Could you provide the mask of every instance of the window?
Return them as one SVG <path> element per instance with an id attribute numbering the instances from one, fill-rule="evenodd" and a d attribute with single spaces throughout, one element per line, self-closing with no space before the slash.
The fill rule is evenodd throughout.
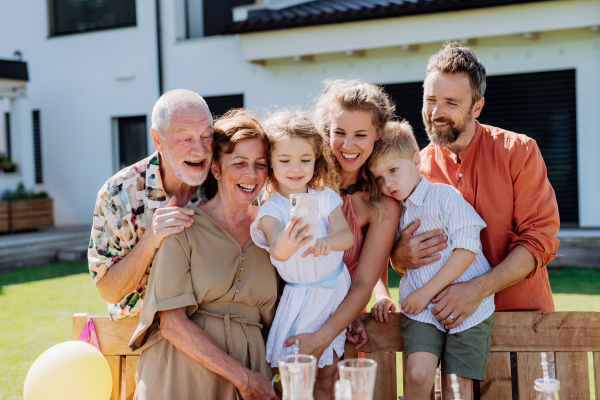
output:
<path id="1" fill-rule="evenodd" d="M 233 23 L 233 8 L 238 6 L 254 4 L 254 0 L 184 0 L 184 4 L 186 16 L 186 38 L 196 38 L 206 36 L 213 36 L 222 34 L 228 24 Z"/>
<path id="2" fill-rule="evenodd" d="M 546 165 L 548 178 L 555 192 L 560 213 L 561 224 L 578 224 L 578 211 L 577 146 L 575 75 L 575 70 L 492 76 L 488 76 L 484 107 L 478 120 L 483 123 L 526 135 L 536 140 Z M 429 144 L 424 128 L 421 114 L 423 90 L 421 82 L 386 85 L 385 89 L 396 103 L 397 114 L 411 123 L 418 143 L 421 149 Z M 542 118 L 544 123 L 540 124 Z"/>
<path id="3" fill-rule="evenodd" d="M 135 0 L 48 0 L 50 36 L 56 36 L 133 26 L 136 26 L 136 7 Z"/>
<path id="4" fill-rule="evenodd" d="M 244 107 L 244 97 L 242 93 L 238 95 L 215 96 L 203 97 L 207 103 L 212 115 L 215 118 L 224 114 L 231 109 L 240 108 Z"/>
<path id="5" fill-rule="evenodd" d="M 34 161 L 35 183 L 38 184 L 43 184 L 42 157 L 41 129 L 40 122 L 40 110 L 33 110 L 33 133 L 34 155 Z"/>
<path id="6" fill-rule="evenodd" d="M 135 163 L 148 156 L 147 139 L 146 116 L 117 118 L 117 129 L 116 152 L 118 165 L 118 169 L 122 169 Z"/>

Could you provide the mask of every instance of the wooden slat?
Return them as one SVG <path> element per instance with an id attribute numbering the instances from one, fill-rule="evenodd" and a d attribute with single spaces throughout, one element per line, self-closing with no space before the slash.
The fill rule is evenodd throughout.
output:
<path id="1" fill-rule="evenodd" d="M 395 351 L 393 352 L 405 351 L 400 333 L 401 314 L 399 313 L 389 315 L 389 323 L 382 323 L 375 320 L 370 313 L 363 313 L 359 316 L 363 321 L 367 333 L 369 337 L 369 342 L 361 348 L 361 351 L 370 352 Z"/>
<path id="2" fill-rule="evenodd" d="M 595 388 L 595 396 L 596 400 L 600 400 L 600 352 L 594 352 L 593 355 L 594 378 Z"/>
<path id="3" fill-rule="evenodd" d="M 512 400 L 511 370 L 510 357 L 510 352 L 492 352 L 490 355 L 486 372 L 486 381 L 480 383 L 480 395 L 482 400 Z"/>
<path id="4" fill-rule="evenodd" d="M 397 399 L 396 360 L 395 352 L 386 352 L 382 353 L 366 353 L 365 357 L 373 360 L 378 363 L 375 389 L 374 391 L 373 400 L 380 400 Z"/>
<path id="5" fill-rule="evenodd" d="M 92 317 L 95 326 L 101 351 L 105 355 L 130 355 L 134 354 L 128 347 L 129 342 L 137 326 L 138 321 L 138 317 L 115 321 L 110 321 L 108 317 Z M 73 318 L 73 340 L 77 340 L 86 322 L 85 314 L 75 314 Z"/>
<path id="6" fill-rule="evenodd" d="M 405 390 L 406 386 L 406 381 L 407 361 L 407 356 L 406 352 L 402 352 L 402 372 L 403 386 L 403 390 Z"/>
<path id="7" fill-rule="evenodd" d="M 11 212 L 16 211 L 34 209 L 48 208 L 52 208 L 53 204 L 52 199 L 30 199 L 28 200 L 23 200 L 12 202 L 10 208 Z"/>
<path id="8" fill-rule="evenodd" d="M 533 388 L 534 384 L 534 380 L 542 377 L 541 356 L 539 352 L 519 352 L 517 355 L 518 387 L 520 400 L 535 400 L 536 394 Z"/>
<path id="9" fill-rule="evenodd" d="M 561 383 L 561 387 L 560 396 L 561 400 L 590 400 L 590 388 L 588 362 L 588 357 L 587 352 L 555 352 L 556 377 Z"/>
<path id="10" fill-rule="evenodd" d="M 120 386 L 122 369 L 121 368 L 121 362 L 122 356 L 105 356 L 111 370 L 112 380 L 112 390 L 110 400 L 120 400 Z"/>
<path id="11" fill-rule="evenodd" d="M 139 356 L 126 356 L 126 365 L 125 394 L 125 400 L 132 400 L 135 390 L 136 384 L 135 379 L 137 367 Z"/>
<path id="12" fill-rule="evenodd" d="M 548 351 L 600 351 L 600 312 L 496 312 L 492 338 L 491 351 L 535 352 Z M 390 314 L 390 322 L 386 324 L 377 322 L 368 313 L 363 313 L 360 317 L 364 321 L 370 340 L 363 348 L 366 352 L 389 351 L 405 351 L 399 332 L 401 314 Z"/>
<path id="13" fill-rule="evenodd" d="M 345 342 L 344 355 L 344 359 L 358 358 L 358 351 L 354 350 L 356 345 L 348 341 Z"/>
<path id="14" fill-rule="evenodd" d="M 10 230 L 9 221 L 9 203 L 7 202 L 0 201 L 0 233 L 4 233 L 9 231 Z"/>

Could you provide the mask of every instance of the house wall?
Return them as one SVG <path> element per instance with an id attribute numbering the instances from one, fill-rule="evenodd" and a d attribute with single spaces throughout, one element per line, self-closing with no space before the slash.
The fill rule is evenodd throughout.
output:
<path id="1" fill-rule="evenodd" d="M 137 1 L 137 27 L 132 27 L 49 38 L 47 0 L 3 0 L 0 5 L 0 58 L 12 59 L 14 50 L 20 50 L 28 65 L 30 81 L 27 85 L 27 94 L 32 109 L 40 109 L 44 182 L 35 189 L 47 191 L 54 199 L 56 225 L 91 224 L 96 194 L 106 180 L 113 174 L 112 117 L 149 115 L 158 93 L 155 17 L 154 2 Z M 117 80 L 121 77 L 133 77 L 125 80 Z"/>
<path id="2" fill-rule="evenodd" d="M 145 115 L 149 118 L 152 106 L 158 97 L 156 40 L 154 2 L 137 1 L 137 27 L 49 38 L 45 0 L 4 0 L 0 5 L 0 37 L 11 39 L 0 41 L 0 58 L 10 59 L 15 50 L 20 50 L 29 68 L 28 95 L 32 109 L 41 110 L 44 170 L 44 183 L 38 189 L 48 191 L 55 200 L 55 218 L 57 225 L 90 224 L 96 194 L 102 185 L 114 172 L 115 158 L 113 152 L 113 117 Z M 428 57 L 441 48 L 442 42 L 421 43 L 417 51 L 405 51 L 399 47 L 377 48 L 382 39 L 369 29 L 373 21 L 352 24 L 352 31 L 359 30 L 361 37 L 370 37 L 371 46 L 363 57 L 349 57 L 342 51 L 316 55 L 313 62 L 294 61 L 292 57 L 267 60 L 264 66 L 245 62 L 241 36 L 235 35 L 181 40 L 183 18 L 180 0 L 161 0 L 164 90 L 186 88 L 207 96 L 243 94 L 246 106 L 259 112 L 279 106 L 309 108 L 320 91 L 322 80 L 331 77 L 359 77 L 375 83 L 386 84 L 421 81 L 424 77 Z M 581 227 L 600 227 L 600 208 L 596 205 L 600 194 L 600 159 L 595 153 L 600 146 L 600 136 L 593 119 L 600 107 L 600 34 L 588 28 L 543 31 L 538 40 L 527 40 L 520 34 L 480 38 L 472 47 L 484 63 L 490 75 L 575 69 L 577 78 L 577 114 L 580 220 Z M 536 3 L 541 19 L 544 15 L 545 3 Z M 271 31 L 268 35 L 280 35 L 280 31 Z M 339 29 L 346 29 L 347 24 L 338 24 Z"/>
<path id="3" fill-rule="evenodd" d="M 243 93 L 246 107 L 259 111 L 281 107 L 297 107 L 310 108 L 321 89 L 323 79 L 334 77 L 358 77 L 374 83 L 387 84 L 419 81 L 424 79 L 427 59 L 441 48 L 442 42 L 420 44 L 418 51 L 406 51 L 398 47 L 367 50 L 364 57 L 349 57 L 343 52 L 316 55 L 313 62 L 295 61 L 292 57 L 267 60 L 264 66 L 252 64 L 244 60 L 242 39 L 237 35 L 205 38 L 183 41 L 176 40 L 171 0 L 167 0 L 163 3 L 165 63 L 165 90 L 184 87 L 207 96 Z M 600 104 L 600 34 L 589 28 L 543 31 L 537 40 L 526 39 L 520 34 L 482 38 L 471 46 L 485 65 L 489 75 L 497 75 L 569 69 L 576 69 L 578 164 L 580 227 L 600 227 L 600 209 L 597 205 L 600 193 L 600 158 L 596 154 L 600 144 L 600 135 L 593 121 Z M 367 37 L 372 33 L 366 28 L 361 34 Z M 378 38 L 372 35 L 373 48 L 378 42 Z M 260 33 L 278 36 L 278 31 Z M 360 23 L 352 23 L 353 29 L 360 27 Z M 536 3 L 537 7 L 542 8 L 544 3 Z M 374 21 L 366 21 L 365 28 Z M 409 121 L 419 125 L 422 121 Z M 539 16 L 545 15 L 540 9 Z"/>

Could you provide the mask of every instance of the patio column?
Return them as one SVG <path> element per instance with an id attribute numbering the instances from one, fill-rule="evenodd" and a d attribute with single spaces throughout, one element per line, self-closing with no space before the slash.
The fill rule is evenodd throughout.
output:
<path id="1" fill-rule="evenodd" d="M 10 113 L 11 129 L 11 159 L 18 164 L 18 170 L 17 175 L 18 179 L 24 183 L 26 189 L 31 190 L 35 188 L 34 167 L 33 126 L 32 128 L 32 110 L 25 90 L 19 90 L 18 95 L 11 99 L 11 109 Z"/>

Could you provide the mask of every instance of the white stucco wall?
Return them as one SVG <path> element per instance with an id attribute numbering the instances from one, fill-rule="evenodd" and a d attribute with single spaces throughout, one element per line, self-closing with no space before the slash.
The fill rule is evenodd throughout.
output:
<path id="1" fill-rule="evenodd" d="M 114 173 L 112 117 L 149 115 L 158 94 L 154 2 L 137 1 L 137 27 L 48 38 L 46 0 L 6 0 L 0 3 L 0 37 L 9 39 L 0 41 L 0 58 L 10 59 L 15 50 L 20 50 L 29 68 L 28 96 L 32 108 L 41 110 L 45 184 L 39 188 L 48 191 L 55 200 L 55 218 L 57 225 L 90 223 L 96 194 L 101 185 Z M 398 47 L 380 48 L 381 36 L 372 29 L 374 21 L 334 25 L 340 38 L 344 29 L 351 29 L 365 43 L 371 43 L 364 57 L 348 57 L 342 50 L 316 55 L 313 62 L 298 62 L 290 58 L 269 59 L 263 67 L 245 61 L 242 39 L 237 35 L 181 40 L 182 14 L 176 4 L 183 0 L 162 0 L 164 89 L 186 88 L 207 96 L 244 94 L 245 105 L 253 110 L 271 109 L 276 106 L 309 108 L 320 91 L 322 79 L 333 77 L 360 77 L 375 83 L 386 84 L 420 81 L 424 78 L 427 59 L 441 47 L 442 42 L 420 43 L 418 51 L 405 51 Z M 472 47 L 484 63 L 490 75 L 546 71 L 575 68 L 577 78 L 577 111 L 580 223 L 584 227 L 600 227 L 600 173 L 600 158 L 596 154 L 600 144 L 600 136 L 593 120 L 600 107 L 600 34 L 587 27 L 551 30 L 551 20 L 537 40 L 527 40 L 519 33 L 481 38 Z M 544 18 L 545 2 L 535 3 L 538 18 Z M 573 0 L 580 8 L 591 4 L 591 0 Z M 318 27 L 324 36 L 332 26 Z M 119 81 L 115 78 L 132 75 L 134 79 Z M 283 31 L 271 31 L 268 35 L 281 35 Z M 461 27 L 464 37 L 474 38 Z M 290 42 L 290 54 L 294 54 L 294 43 Z M 480 13 L 493 12 L 493 9 L 480 9 Z M 588 17 L 593 22 L 595 14 Z M 411 38 L 410 43 L 420 42 Z"/>
<path id="2" fill-rule="evenodd" d="M 441 48 L 442 42 L 420 44 L 418 51 L 404 51 L 400 47 L 367 49 L 365 57 L 348 57 L 344 52 L 316 55 L 313 62 L 294 61 L 293 57 L 267 60 L 264 66 L 252 64 L 244 60 L 242 41 L 238 35 L 177 41 L 171 4 L 173 0 L 165 0 L 163 5 L 165 61 L 165 90 L 185 87 L 206 96 L 244 93 L 245 106 L 258 111 L 275 107 L 311 107 L 312 101 L 320 92 L 322 79 L 333 77 L 359 77 L 378 84 L 388 84 L 419 81 L 423 79 L 428 58 Z M 593 122 L 600 105 L 600 34 L 587 27 L 542 32 L 537 40 L 526 40 L 522 34 L 516 34 L 478 39 L 476 44 L 471 46 L 485 65 L 489 76 L 496 75 L 570 69 L 575 69 L 577 80 L 577 124 L 580 227 L 600 227 L 600 209 L 597 205 L 600 197 L 600 158 L 596 154 L 600 144 L 600 133 Z M 367 21 L 362 36 L 372 38 L 373 48 L 379 40 L 367 29 L 374 21 Z M 543 9 L 544 3 L 535 3 L 541 19 L 544 14 Z M 352 30 L 360 28 L 360 23 L 353 23 Z M 294 43 L 290 43 L 289 53 L 293 54 Z M 278 30 L 262 34 L 278 35 Z M 410 121 L 418 125 L 422 121 Z M 322 27 L 324 32 L 330 27 Z"/>
<path id="3" fill-rule="evenodd" d="M 149 115 L 158 93 L 154 2 L 137 1 L 137 26 L 126 28 L 48 38 L 47 0 L 3 0 L 0 5 L 0 58 L 12 59 L 14 50 L 20 50 L 28 65 L 30 81 L 27 86 L 29 101 L 32 109 L 40 109 L 44 182 L 38 189 L 47 191 L 54 199 L 56 225 L 91 224 L 96 193 L 113 172 L 111 117 Z M 132 80 L 116 81 L 117 77 L 134 75 Z"/>

